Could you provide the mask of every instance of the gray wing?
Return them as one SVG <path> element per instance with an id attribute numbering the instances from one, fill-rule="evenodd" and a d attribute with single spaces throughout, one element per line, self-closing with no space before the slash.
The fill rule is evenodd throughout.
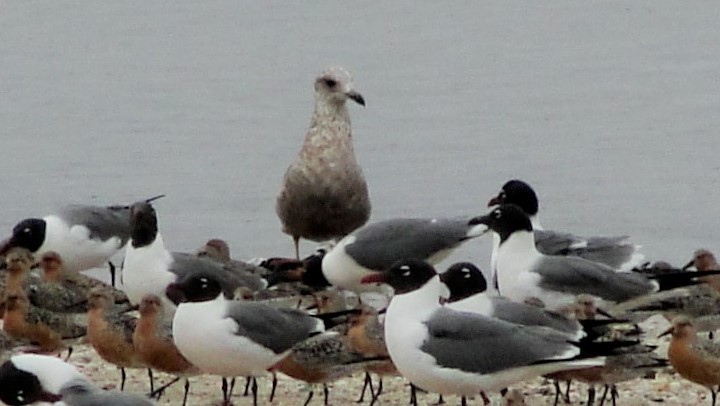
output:
<path id="1" fill-rule="evenodd" d="M 260 275 L 260 271 L 266 274 L 270 273 L 267 269 L 240 261 L 233 260 L 226 262 L 219 261 L 210 257 L 200 256 L 194 256 L 204 261 L 208 261 L 223 268 L 224 271 L 236 277 L 241 285 L 249 288 L 254 291 L 257 291 L 263 289 L 267 286 L 267 282 Z"/>
<path id="2" fill-rule="evenodd" d="M 254 290 L 258 290 L 253 287 L 259 285 L 254 279 L 250 279 L 255 283 L 249 283 L 236 272 L 226 267 L 221 263 L 214 261 L 197 257 L 191 254 L 172 252 L 173 261 L 168 270 L 177 275 L 179 279 L 191 274 L 196 275 L 210 275 L 214 278 L 219 278 L 222 286 L 230 290 L 234 290 L 242 286 L 246 286 Z"/>
<path id="3" fill-rule="evenodd" d="M 545 256 L 530 270 L 541 275 L 540 288 L 572 294 L 589 294 L 607 300 L 618 302 L 627 300 L 645 294 L 652 293 L 656 288 L 655 284 L 640 274 L 630 273 L 620 273 L 602 264 L 575 257 L 551 256 Z"/>
<path id="4" fill-rule="evenodd" d="M 90 231 L 90 238 L 98 238 L 104 241 L 113 237 L 120 237 L 123 246 L 130 237 L 131 229 L 129 212 L 129 208 L 123 207 L 108 207 L 77 205 L 69 205 L 60 210 L 59 215 L 62 218 L 69 224 L 78 224 L 86 226 Z"/>
<path id="5" fill-rule="evenodd" d="M 438 365 L 473 373 L 485 374 L 516 367 L 525 366 L 554 359 L 564 359 L 579 354 L 579 349 L 567 341 L 567 337 L 560 333 L 541 327 L 521 326 L 471 313 L 457 312 L 445 308 L 437 310 L 427 322 L 429 336 L 421 346 L 421 350 L 434 357 Z"/>
<path id="6" fill-rule="evenodd" d="M 578 321 L 569 319 L 558 313 L 542 309 L 538 307 L 516 302 L 503 297 L 493 297 L 492 300 L 494 307 L 494 312 L 493 317 L 512 323 L 528 326 L 542 326 L 551 328 L 568 334 L 569 338 L 575 339 L 578 333 L 582 331 L 582 327 Z"/>
<path id="7" fill-rule="evenodd" d="M 237 323 L 236 335 L 244 336 L 278 354 L 289 350 L 297 343 L 310 337 L 312 333 L 317 331 L 316 327 L 318 320 L 300 311 L 289 309 L 279 309 L 264 304 L 240 301 L 229 303 L 227 316 Z"/>
<path id="8" fill-rule="evenodd" d="M 462 218 L 450 219 L 428 219 L 411 218 L 407 219 L 392 219 L 371 224 L 362 228 L 355 233 L 356 240 L 345 247 L 345 251 L 361 265 L 369 269 L 380 270 L 386 269 L 399 260 L 407 258 L 427 259 L 438 252 L 447 249 L 455 248 L 469 237 L 467 233 L 471 227 L 468 223 L 469 219 Z"/>
<path id="9" fill-rule="evenodd" d="M 591 261 L 602 263 L 615 269 L 619 268 L 624 264 L 632 260 L 637 250 L 637 246 L 627 242 L 627 236 L 611 237 L 591 237 L 585 238 L 568 233 L 564 233 L 547 230 L 534 230 L 536 246 L 539 251 L 547 255 L 568 255 L 581 257 Z"/>

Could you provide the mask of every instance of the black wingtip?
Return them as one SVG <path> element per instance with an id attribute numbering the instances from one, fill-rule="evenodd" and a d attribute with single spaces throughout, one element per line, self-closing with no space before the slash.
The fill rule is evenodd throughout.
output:
<path id="1" fill-rule="evenodd" d="M 580 320 L 578 321 L 582 326 L 587 335 L 580 341 L 587 342 L 592 341 L 609 333 L 612 325 L 631 323 L 629 320 L 617 319 L 605 319 L 601 320 Z M 639 335 L 644 332 L 639 327 L 626 333 L 626 335 Z"/>
<path id="2" fill-rule="evenodd" d="M 664 274 L 648 276 L 649 279 L 654 280 L 658 283 L 660 291 L 695 285 L 702 283 L 704 281 L 696 279 L 702 277 L 716 275 L 720 275 L 720 270 L 716 271 L 705 271 L 701 272 L 693 271 L 669 274 Z"/>

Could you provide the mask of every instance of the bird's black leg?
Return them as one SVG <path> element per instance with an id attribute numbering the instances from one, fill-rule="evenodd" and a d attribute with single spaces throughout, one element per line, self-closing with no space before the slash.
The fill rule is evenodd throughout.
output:
<path id="1" fill-rule="evenodd" d="M 248 396 L 250 392 L 249 392 L 252 378 L 249 375 L 246 379 L 246 382 L 244 391 L 243 396 Z"/>
<path id="2" fill-rule="evenodd" d="M 360 397 L 359 398 L 356 402 L 356 403 L 360 403 L 364 402 L 364 396 L 367 388 L 369 387 L 370 389 L 371 397 L 374 397 L 374 392 L 372 384 L 372 381 L 370 373 L 366 371 L 365 373 L 365 377 L 363 386 Z"/>
<path id="3" fill-rule="evenodd" d="M 605 385 L 604 388 L 602 395 L 599 402 L 599 406 L 603 406 L 605 399 L 610 387 L 610 385 Z"/>
<path id="4" fill-rule="evenodd" d="M 121 381 L 120 390 L 124 392 L 124 388 L 126 379 L 126 372 L 124 368 L 125 367 L 120 367 L 121 375 Z"/>
<path id="5" fill-rule="evenodd" d="M 188 394 L 189 392 L 190 384 L 188 379 L 185 379 L 184 393 L 182 406 L 186 406 Z"/>
<path id="6" fill-rule="evenodd" d="M 112 262 L 110 261 L 108 261 L 110 275 L 111 281 L 111 286 L 114 287 L 116 286 L 116 268 Z"/>
<path id="7" fill-rule="evenodd" d="M 328 406 L 329 389 L 327 385 L 324 382 L 323 385 L 324 403 L 325 406 Z"/>
<path id="8" fill-rule="evenodd" d="M 253 406 L 257 406 L 257 400 L 258 390 L 257 381 L 255 377 L 252 377 L 252 386 L 253 402 Z"/>
<path id="9" fill-rule="evenodd" d="M 273 401 L 277 385 L 278 381 L 277 376 L 275 372 L 272 372 L 272 378 L 273 376 L 272 383 L 271 392 L 269 400 L 271 402 Z"/>
<path id="10" fill-rule="evenodd" d="M 445 402 L 442 394 L 439 394 L 437 404 L 440 405 L 445 404 Z"/>
<path id="11" fill-rule="evenodd" d="M 409 404 L 413 406 L 417 406 L 417 389 L 415 385 L 411 384 L 410 385 L 411 391 Z"/>
<path id="12" fill-rule="evenodd" d="M 147 397 L 154 398 L 157 400 L 161 400 L 160 399 L 164 393 L 165 390 L 172 385 L 177 382 L 181 379 L 180 377 L 176 377 L 176 378 L 167 383 L 156 390 L 151 390 L 151 391 Z"/>
<path id="13" fill-rule="evenodd" d="M 566 385 L 566 389 L 564 397 L 564 402 L 568 404 L 571 403 L 570 398 L 570 394 L 571 380 L 567 380 Z"/>
<path id="14" fill-rule="evenodd" d="M 588 399 L 587 406 L 592 406 L 594 405 L 595 397 L 595 388 L 594 386 L 590 386 L 588 390 Z"/>
<path id="15" fill-rule="evenodd" d="M 148 374 L 150 386 L 150 392 L 154 392 L 154 379 L 152 369 L 148 368 Z M 180 379 L 179 378 L 174 381 L 173 382 L 173 383 L 178 381 Z"/>
<path id="16" fill-rule="evenodd" d="M 307 406 L 310 402 L 313 397 L 314 393 L 313 389 L 311 387 L 311 389 L 305 402 L 303 406 Z"/>

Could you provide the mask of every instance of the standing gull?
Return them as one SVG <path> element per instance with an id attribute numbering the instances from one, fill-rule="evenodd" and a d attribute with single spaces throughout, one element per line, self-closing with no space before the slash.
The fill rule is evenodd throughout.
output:
<path id="1" fill-rule="evenodd" d="M 276 211 L 283 225 L 283 231 L 293 237 L 297 259 L 299 256 L 299 239 L 304 238 L 315 241 L 324 241 L 341 238 L 350 232 L 366 223 L 369 218 L 371 207 L 366 183 L 361 169 L 356 160 L 353 148 L 350 117 L 346 104 L 347 99 L 351 99 L 361 105 L 366 105 L 363 97 L 354 90 L 351 76 L 344 68 L 334 67 L 325 70 L 315 81 L 315 108 L 305 140 L 296 162 L 290 165 L 284 177 L 284 183 L 276 202 Z"/>

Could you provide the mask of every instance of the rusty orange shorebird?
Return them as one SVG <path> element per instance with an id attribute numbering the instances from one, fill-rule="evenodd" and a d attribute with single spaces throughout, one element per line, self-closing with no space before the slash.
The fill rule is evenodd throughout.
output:
<path id="1" fill-rule="evenodd" d="M 668 350 L 668 358 L 675 371 L 684 378 L 707 388 L 711 391 L 712 405 L 716 405 L 717 392 L 720 385 L 720 344 L 697 336 L 692 320 L 686 316 L 677 316 L 673 321 L 671 327 L 658 337 L 671 334 L 672 338 Z"/>

